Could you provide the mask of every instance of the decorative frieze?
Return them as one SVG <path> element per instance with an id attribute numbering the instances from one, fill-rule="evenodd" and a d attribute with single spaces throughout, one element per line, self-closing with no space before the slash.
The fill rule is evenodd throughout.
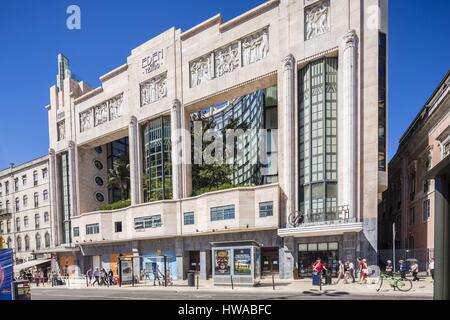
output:
<path id="1" fill-rule="evenodd" d="M 242 40 L 242 47 L 243 65 L 245 66 L 259 61 L 263 59 L 268 55 L 269 51 L 269 35 L 268 28 L 247 37 Z"/>
<path id="2" fill-rule="evenodd" d="M 306 8 L 305 9 L 305 39 L 309 40 L 326 33 L 330 31 L 330 0 L 323 0 L 312 5 Z"/>
<path id="3" fill-rule="evenodd" d="M 80 132 L 84 132 L 94 127 L 99 126 L 108 122 L 116 119 L 122 117 L 123 99 L 123 94 L 121 94 L 83 112 L 79 114 L 80 124 Z"/>
<path id="4" fill-rule="evenodd" d="M 190 76 L 190 86 L 195 87 L 205 82 L 225 75 L 232 72 L 241 67 L 246 66 L 264 59 L 269 54 L 269 28 L 267 27 L 250 35 L 240 39 L 190 62 L 189 66 Z"/>
<path id="5" fill-rule="evenodd" d="M 167 97 L 167 73 L 164 73 L 153 78 L 141 84 L 140 88 L 141 100 L 141 107 L 157 101 L 163 98 Z"/>

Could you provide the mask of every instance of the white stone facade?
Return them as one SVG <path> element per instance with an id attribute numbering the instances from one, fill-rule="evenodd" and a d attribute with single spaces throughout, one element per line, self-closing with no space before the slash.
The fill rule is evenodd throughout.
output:
<path id="1" fill-rule="evenodd" d="M 387 19 L 387 0 L 347 1 L 319 0 L 272 0 L 226 23 L 218 15 L 187 31 L 172 28 L 133 50 L 124 65 L 101 77 L 102 85 L 95 89 L 82 82 L 67 77 L 60 86 L 52 87 L 48 110 L 51 154 L 50 161 L 55 224 L 54 237 L 58 245 L 70 246 L 70 253 L 82 248 L 132 242 L 131 247 L 139 247 L 138 240 L 176 239 L 177 243 L 184 243 L 184 248 L 175 247 L 178 264 L 184 264 L 187 239 L 206 237 L 216 234 L 231 239 L 250 232 L 278 232 L 280 276 L 291 279 L 293 269 L 297 263 L 297 243 L 311 235 L 289 225 L 289 218 L 299 210 L 300 197 L 299 172 L 299 100 L 298 71 L 314 61 L 324 58 L 337 58 L 337 104 L 338 108 L 337 141 L 339 148 L 337 159 L 337 205 L 348 207 L 348 216 L 352 218 L 351 231 L 345 226 L 322 236 L 340 236 L 341 254 L 348 257 L 351 250 L 374 255 L 376 247 L 378 194 L 386 188 L 386 171 L 379 170 L 378 111 L 379 34 L 388 34 Z M 243 187 L 192 197 L 191 138 L 186 134 L 176 135 L 177 130 L 190 128 L 189 114 L 275 85 L 278 89 L 278 183 L 263 186 Z M 142 124 L 161 116 L 171 116 L 172 158 L 181 160 L 172 164 L 173 199 L 150 203 L 144 202 Z M 99 160 L 106 166 L 105 154 L 95 154 L 94 149 L 124 137 L 129 137 L 131 191 L 130 195 L 132 206 L 126 209 L 99 212 L 95 194 L 108 191 L 94 185 L 92 181 L 98 175 L 107 180 L 106 172 L 93 166 L 93 161 Z M 60 156 L 66 152 L 69 156 L 70 232 L 76 227 L 79 235 L 71 237 L 71 243 L 63 243 Z M 223 222 L 210 222 L 210 208 L 235 205 L 235 220 Z M 141 231 L 134 230 L 134 218 L 161 214 L 162 227 Z M 273 202 L 273 216 L 265 219 L 259 216 L 259 204 Z M 374 7 L 381 13 L 378 27 L 367 24 Z M 195 212 L 195 225 L 183 225 L 183 214 L 190 211 Z M 100 232 L 93 235 L 86 234 L 86 225 L 98 223 Z M 92 249 L 96 256 L 117 253 Z M 115 222 L 122 222 L 122 232 L 114 232 Z M 58 133 L 61 121 L 65 122 L 65 134 Z M 205 246 L 194 250 L 209 250 Z"/>
<path id="2" fill-rule="evenodd" d="M 49 175 L 49 165 L 48 156 L 40 158 L 18 166 L 13 166 L 7 169 L 0 171 L 0 237 L 2 237 L 5 245 L 14 249 L 15 259 L 22 261 L 35 258 L 53 246 L 54 242 L 51 236 L 51 230 L 52 226 L 51 215 Z"/>

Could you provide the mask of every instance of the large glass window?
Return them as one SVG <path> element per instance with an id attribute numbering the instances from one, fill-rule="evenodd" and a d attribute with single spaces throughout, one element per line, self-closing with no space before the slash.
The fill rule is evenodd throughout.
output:
<path id="1" fill-rule="evenodd" d="M 195 223 L 195 217 L 194 212 L 187 212 L 185 213 L 184 214 L 184 225 L 194 225 Z"/>
<path id="2" fill-rule="evenodd" d="M 172 174 L 171 151 L 171 123 L 169 117 L 163 117 L 150 121 L 143 126 L 144 160 L 144 190 L 145 202 L 149 202 L 168 199 L 172 199 Z"/>
<path id="3" fill-rule="evenodd" d="M 262 217 L 260 218 L 273 216 L 273 202 L 265 202 L 259 204 L 259 216 Z"/>
<path id="4" fill-rule="evenodd" d="M 305 214 L 306 222 L 312 222 L 335 219 L 337 201 L 337 97 L 338 62 L 336 58 L 326 58 L 310 63 L 299 72 L 299 154 L 300 210 Z"/>
<path id="5" fill-rule="evenodd" d="M 63 239 L 64 243 L 71 243 L 71 211 L 70 207 L 71 203 L 70 194 L 70 187 L 69 180 L 70 182 L 69 169 L 69 157 L 67 152 L 61 155 L 60 160 L 60 166 L 61 188 L 61 193 L 63 220 L 62 224 L 63 232 Z"/>
<path id="6" fill-rule="evenodd" d="M 129 158 L 129 141 L 128 137 L 126 137 L 112 142 L 107 145 L 107 164 L 108 170 L 115 170 L 117 165 L 117 161 L 123 160 Z M 129 187 L 128 185 L 123 195 L 120 189 L 116 187 L 112 187 L 108 189 L 109 195 L 109 202 L 112 203 L 129 198 Z M 105 183 L 100 177 L 96 177 L 95 180 L 98 185 Z M 99 154 L 104 151 L 101 147 L 97 147 L 95 151 Z"/>
<path id="7" fill-rule="evenodd" d="M 98 224 L 94 224 L 86 225 L 86 235 L 91 235 L 98 234 L 100 233 L 99 224 L 97 223 Z"/>
<path id="8" fill-rule="evenodd" d="M 386 131 L 387 113 L 387 40 L 386 34 L 380 33 L 379 36 L 379 73 L 378 77 L 379 81 L 379 87 L 378 91 L 379 99 L 379 142 L 379 171 L 386 171 L 386 165 L 387 135 Z"/>
<path id="9" fill-rule="evenodd" d="M 225 206 L 221 207 L 211 208 L 211 213 L 210 211 L 211 217 L 211 221 L 215 221 L 230 220 L 235 219 L 235 208 L 234 204 L 229 206 Z"/>
<path id="10" fill-rule="evenodd" d="M 135 229 L 138 230 L 146 229 L 157 228 L 161 227 L 162 225 L 161 215 L 156 215 L 154 216 L 135 218 L 134 222 L 135 224 Z"/>

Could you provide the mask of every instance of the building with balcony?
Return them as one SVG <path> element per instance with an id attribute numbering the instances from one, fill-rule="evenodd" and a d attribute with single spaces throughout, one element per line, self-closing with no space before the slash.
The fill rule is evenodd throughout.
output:
<path id="1" fill-rule="evenodd" d="M 391 250 L 394 246 L 393 226 L 395 226 L 396 249 L 407 250 L 422 262 L 422 270 L 427 267 L 427 263 L 434 257 L 435 239 L 435 202 L 436 192 L 434 180 L 430 179 L 430 171 L 441 163 L 450 153 L 450 70 L 428 100 L 402 137 L 400 141 L 399 149 L 389 164 L 389 189 L 383 193 L 383 200 L 380 206 L 379 229 L 379 244 L 381 250 Z"/>
<path id="2" fill-rule="evenodd" d="M 14 249 L 16 263 L 20 263 L 32 259 L 40 258 L 53 244 L 51 228 L 52 229 L 50 200 L 49 167 L 48 156 L 45 156 L 17 166 L 12 165 L 8 168 L 0 171 L 0 235 L 3 239 L 3 243 L 9 248 Z"/>
<path id="3" fill-rule="evenodd" d="M 124 64 L 100 77 L 101 85 L 94 89 L 84 81 L 73 78 L 68 58 L 59 55 L 57 84 L 51 88 L 50 103 L 48 107 L 50 143 L 50 173 L 54 226 L 53 235 L 61 264 L 75 266 L 74 272 L 83 272 L 89 268 L 102 266 L 116 271 L 117 257 L 145 257 L 168 256 L 173 278 L 184 278 L 188 270 L 196 270 L 205 278 L 220 270 L 218 257 L 212 257 L 211 244 L 228 241 L 256 241 L 261 247 L 261 272 L 278 272 L 282 278 L 290 279 L 299 274 L 308 274 L 313 259 L 321 257 L 333 268 L 339 259 L 354 259 L 360 255 L 376 262 L 377 240 L 377 208 L 380 194 L 387 186 L 386 153 L 387 76 L 387 1 L 271 0 L 227 22 L 219 14 L 185 32 L 173 27 L 131 51 Z M 146 264 L 135 263 L 136 273 Z M 238 136 L 229 139 L 231 129 Z"/>

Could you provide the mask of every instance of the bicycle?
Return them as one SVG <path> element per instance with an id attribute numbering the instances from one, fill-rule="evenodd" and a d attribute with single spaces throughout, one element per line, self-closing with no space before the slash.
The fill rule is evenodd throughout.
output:
<path id="1" fill-rule="evenodd" d="M 381 274 L 377 284 L 377 293 L 381 290 L 384 280 L 388 281 L 389 285 L 395 290 L 397 289 L 402 292 L 407 292 L 411 290 L 413 285 L 411 280 L 404 278 L 398 277 L 400 276 L 391 275 Z"/>

